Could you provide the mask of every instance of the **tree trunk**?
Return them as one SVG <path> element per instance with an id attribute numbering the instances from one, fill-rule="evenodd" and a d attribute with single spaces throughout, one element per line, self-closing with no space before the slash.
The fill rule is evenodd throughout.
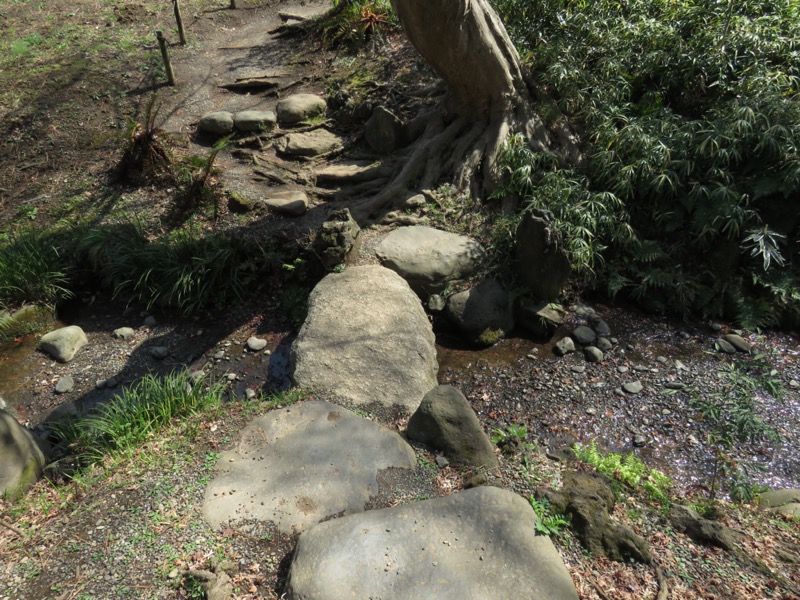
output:
<path id="1" fill-rule="evenodd" d="M 360 222 L 404 220 L 403 215 L 393 211 L 402 207 L 405 200 L 421 189 L 431 188 L 448 179 L 460 190 L 481 198 L 491 192 L 498 182 L 494 162 L 501 145 L 512 131 L 523 133 L 534 150 L 554 149 L 547 131 L 533 107 L 531 92 L 524 77 L 521 61 L 500 19 L 487 0 L 391 0 L 408 38 L 422 56 L 444 80 L 448 88 L 446 100 L 429 118 L 424 133 L 393 181 L 378 195 L 353 207 L 353 215 Z"/>

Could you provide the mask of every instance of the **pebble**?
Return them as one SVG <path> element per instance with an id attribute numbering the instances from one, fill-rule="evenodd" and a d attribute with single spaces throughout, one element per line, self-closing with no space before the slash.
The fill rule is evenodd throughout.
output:
<path id="1" fill-rule="evenodd" d="M 693 445 L 698 446 L 702 445 L 701 444 L 701 443 L 695 436 L 690 434 L 687 438 L 688 442 Z"/>
<path id="2" fill-rule="evenodd" d="M 628 372 L 629 370 L 630 369 L 626 366 L 618 366 L 617 369 L 618 372 L 622 374 L 624 374 Z"/>
<path id="3" fill-rule="evenodd" d="M 593 407 L 589 407 L 584 411 L 589 415 L 594 415 L 597 413 L 597 409 Z"/>
<path id="4" fill-rule="evenodd" d="M 597 336 L 602 337 L 608 337 L 612 334 L 610 328 L 606 322 L 602 320 L 598 320 L 593 326 L 594 331 L 596 332 Z"/>
<path id="5" fill-rule="evenodd" d="M 584 355 L 587 361 L 591 363 L 597 363 L 602 361 L 604 356 L 601 350 L 594 346 L 587 346 L 584 350 Z"/>
<path id="6" fill-rule="evenodd" d="M 105 387 L 106 385 L 106 380 L 102 379 L 98 380 L 96 380 L 95 384 L 95 388 L 97 389 L 101 389 Z"/>
<path id="7" fill-rule="evenodd" d="M 563 337 L 560 341 L 556 343 L 554 350 L 557 355 L 562 356 L 575 351 L 575 346 L 572 338 L 568 337 Z"/>
<path id="8" fill-rule="evenodd" d="M 675 364 L 675 365 L 678 370 L 688 371 L 689 370 L 687 366 L 681 361 L 676 359 Z"/>
<path id="9" fill-rule="evenodd" d="M 74 387 L 75 383 L 73 377 L 69 375 L 67 375 L 60 378 L 56 384 L 55 388 L 55 392 L 59 394 L 67 393 L 71 391 Z"/>
<path id="10" fill-rule="evenodd" d="M 246 341 L 246 343 L 248 349 L 255 352 L 262 350 L 267 346 L 267 340 L 252 336 Z"/>
<path id="11" fill-rule="evenodd" d="M 245 396 L 247 400 L 252 400 L 256 395 L 256 391 L 251 388 L 249 388 L 245 390 Z"/>
<path id="12" fill-rule="evenodd" d="M 684 340 L 689 340 L 691 337 L 689 333 L 685 331 L 680 331 L 678 335 Z"/>
<path id="13" fill-rule="evenodd" d="M 227 375 L 227 379 L 230 381 L 235 381 L 237 378 L 237 374 L 235 373 L 228 373 Z"/>
<path id="14" fill-rule="evenodd" d="M 633 440 L 633 443 L 634 447 L 643 447 L 646 445 L 647 441 L 644 435 L 639 434 L 641 435 L 636 435 Z"/>
<path id="15" fill-rule="evenodd" d="M 224 358 L 225 356 L 225 352 L 221 350 L 212 355 L 215 360 L 220 360 Z"/>
<path id="16" fill-rule="evenodd" d="M 596 347 L 603 352 L 610 351 L 613 346 L 610 340 L 604 337 L 600 337 L 597 341 Z"/>
<path id="17" fill-rule="evenodd" d="M 130 327 L 121 327 L 113 331 L 112 335 L 115 339 L 130 340 L 134 335 L 134 330 Z"/>
<path id="18" fill-rule="evenodd" d="M 585 372 L 586 367 L 583 365 L 577 365 L 571 367 L 571 372 L 579 374 Z"/>
<path id="19" fill-rule="evenodd" d="M 668 381 L 665 385 L 666 388 L 676 390 L 680 390 L 685 388 L 686 384 L 682 382 L 678 381 Z"/>
<path id="20" fill-rule="evenodd" d="M 737 351 L 741 352 L 748 353 L 752 352 L 752 345 L 742 337 L 737 334 L 729 334 L 725 335 L 723 339 L 734 347 Z"/>
<path id="21" fill-rule="evenodd" d="M 714 343 L 714 348 L 720 352 L 728 354 L 736 354 L 736 348 L 726 340 L 722 338 L 718 338 Z"/>
<path id="22" fill-rule="evenodd" d="M 579 344 L 586 345 L 594 343 L 597 337 L 594 330 L 587 326 L 579 326 L 573 330 L 572 335 L 573 339 Z"/>
<path id="23" fill-rule="evenodd" d="M 712 323 L 708 324 L 712 331 L 717 332 L 721 331 L 722 327 L 721 324 L 712 322 Z"/>
<path id="24" fill-rule="evenodd" d="M 153 327 L 157 325 L 157 320 L 151 315 L 152 316 L 147 316 L 144 320 L 144 326 L 149 327 Z"/>
<path id="25" fill-rule="evenodd" d="M 170 355 L 170 350 L 166 347 L 161 346 L 157 346 L 150 349 L 150 353 L 152 357 L 158 360 L 161 360 L 165 358 Z"/>
<path id="26" fill-rule="evenodd" d="M 642 365 L 634 365 L 633 369 L 638 372 L 650 372 L 650 368 L 646 366 Z"/>
<path id="27" fill-rule="evenodd" d="M 800 382 L 796 380 L 792 379 L 794 380 L 790 380 L 789 385 L 790 387 L 795 388 L 800 388 Z"/>
<path id="28" fill-rule="evenodd" d="M 656 360 L 658 362 L 662 364 L 666 364 L 668 361 L 668 359 L 666 357 L 662 356 L 658 356 Z"/>
<path id="29" fill-rule="evenodd" d="M 626 393 L 633 394 L 638 394 L 643 390 L 643 386 L 640 381 L 636 381 L 630 382 L 623 384 L 622 388 Z"/>
<path id="30" fill-rule="evenodd" d="M 444 468 L 450 465 L 449 461 L 446 457 L 438 455 L 435 459 L 436 463 L 439 467 L 440 468 Z"/>

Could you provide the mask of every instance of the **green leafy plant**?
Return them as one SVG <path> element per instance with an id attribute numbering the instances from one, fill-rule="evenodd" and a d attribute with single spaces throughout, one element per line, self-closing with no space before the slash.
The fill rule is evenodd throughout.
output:
<path id="1" fill-rule="evenodd" d="M 545 498 L 537 501 L 534 497 L 530 497 L 529 502 L 537 516 L 536 527 L 536 533 L 541 535 L 552 536 L 560 534 L 562 530 L 570 525 L 569 517 L 553 512 L 549 501 Z"/>
<path id="2" fill-rule="evenodd" d="M 491 441 L 497 445 L 506 440 L 515 440 L 519 442 L 523 442 L 527 436 L 527 429 L 525 425 L 519 424 L 512 424 L 505 428 L 496 428 L 492 430 Z"/>
<path id="3" fill-rule="evenodd" d="M 126 135 L 126 145 L 121 158 L 117 166 L 117 174 L 119 178 L 124 180 L 135 179 L 145 180 L 155 176 L 163 176 L 172 174 L 173 161 L 169 148 L 169 141 L 167 135 L 157 124 L 160 105 L 157 94 L 152 94 L 145 105 L 144 112 L 140 121 L 131 120 Z"/>
<path id="4" fill-rule="evenodd" d="M 672 483 L 667 476 L 655 469 L 648 468 L 635 454 L 603 453 L 598 450 L 597 445 L 593 442 L 588 446 L 578 444 L 573 447 L 573 452 L 578 459 L 593 466 L 600 473 L 634 490 L 641 489 L 653 501 L 664 506 L 669 504 L 669 494 Z"/>
<path id="5" fill-rule="evenodd" d="M 214 167 L 218 154 L 230 146 L 232 136 L 226 136 L 216 142 L 206 156 L 189 156 L 182 161 L 177 170 L 177 179 L 182 188 L 178 195 L 178 201 L 177 210 L 182 213 L 190 212 L 205 204 L 211 204 L 213 208 L 213 219 L 217 220 L 219 215 L 220 203 L 223 196 L 222 190 L 212 183 L 212 176 L 215 172 Z"/>
<path id="6" fill-rule="evenodd" d="M 335 46 L 346 46 L 352 50 L 356 50 L 372 42 L 383 40 L 387 32 L 399 28 L 399 23 L 396 14 L 389 0 L 333 0 L 333 9 L 321 17 L 319 26 L 323 39 L 327 44 Z"/>

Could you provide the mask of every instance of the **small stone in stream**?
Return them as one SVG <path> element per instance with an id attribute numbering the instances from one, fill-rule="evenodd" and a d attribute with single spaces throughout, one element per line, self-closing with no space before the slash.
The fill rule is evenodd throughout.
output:
<path id="1" fill-rule="evenodd" d="M 601 350 L 594 346 L 587 346 L 584 350 L 584 355 L 587 361 L 591 363 L 595 363 L 603 361 L 603 354 Z"/>
<path id="2" fill-rule="evenodd" d="M 600 337 L 597 341 L 596 345 L 602 352 L 606 352 L 610 350 L 613 346 L 610 340 L 604 337 Z"/>
<path id="3" fill-rule="evenodd" d="M 113 331 L 112 336 L 116 339 L 128 340 L 133 337 L 134 333 L 133 329 L 129 327 L 121 327 Z"/>
<path id="4" fill-rule="evenodd" d="M 717 332 L 721 331 L 722 327 L 719 323 L 710 323 L 709 326 L 710 327 L 712 331 Z"/>
<path id="5" fill-rule="evenodd" d="M 593 328 L 598 337 L 608 337 L 612 334 L 610 328 L 606 322 L 602 320 L 599 320 L 593 324 Z"/>
<path id="6" fill-rule="evenodd" d="M 101 389 L 105 387 L 106 387 L 106 380 L 100 379 L 102 380 L 96 380 L 95 384 L 95 388 L 97 389 Z"/>
<path id="7" fill-rule="evenodd" d="M 668 416 L 672 414 L 672 411 L 668 409 L 664 408 L 661 412 L 662 416 Z"/>
<path id="8" fill-rule="evenodd" d="M 687 438 L 688 442 L 693 445 L 695 446 L 699 446 L 702 444 L 701 443 L 694 435 L 690 434 Z"/>
<path id="9" fill-rule="evenodd" d="M 596 335 L 594 331 L 590 327 L 584 326 L 579 326 L 573 330 L 572 335 L 573 339 L 579 344 L 584 345 L 592 344 L 596 339 Z"/>
<path id="10" fill-rule="evenodd" d="M 675 365 L 678 370 L 688 371 L 689 370 L 687 366 L 681 361 L 676 359 L 675 364 Z"/>
<path id="11" fill-rule="evenodd" d="M 626 393 L 633 394 L 638 394 L 643 390 L 643 386 L 640 381 L 636 381 L 630 382 L 623 384 L 622 388 Z"/>
<path id="12" fill-rule="evenodd" d="M 636 365 L 633 367 L 634 371 L 641 372 L 650 372 L 650 368 L 646 366 L 642 365 Z"/>
<path id="13" fill-rule="evenodd" d="M 585 372 L 585 368 L 587 368 L 583 365 L 576 365 L 571 367 L 571 372 L 579 374 Z"/>
<path id="14" fill-rule="evenodd" d="M 161 346 L 157 346 L 150 349 L 150 353 L 152 357 L 156 359 L 161 360 L 167 357 L 170 353 L 169 348 Z"/>
<path id="15" fill-rule="evenodd" d="M 790 387 L 795 388 L 800 388 L 800 382 L 796 380 L 792 379 L 794 380 L 790 380 L 789 385 Z"/>
<path id="16" fill-rule="evenodd" d="M 440 312 L 444 310 L 446 306 L 446 301 L 441 295 L 435 294 L 430 296 L 427 303 L 428 309 L 432 312 Z"/>
<path id="17" fill-rule="evenodd" d="M 245 396 L 247 400 L 252 400 L 256 395 L 256 391 L 251 388 L 249 388 L 245 390 Z"/>
<path id="18" fill-rule="evenodd" d="M 735 334 L 728 334 L 724 336 L 724 340 L 733 346 L 737 351 L 742 352 L 748 353 L 752 352 L 752 345 L 739 335 Z"/>
<path id="19" fill-rule="evenodd" d="M 691 337 L 689 333 L 685 331 L 680 331 L 678 335 L 684 340 L 689 340 Z"/>
<path id="20" fill-rule="evenodd" d="M 115 378 L 113 377 L 106 380 L 105 384 L 107 388 L 113 388 L 117 386 L 119 381 Z"/>
<path id="21" fill-rule="evenodd" d="M 564 337 L 558 342 L 556 344 L 554 348 L 555 353 L 559 356 L 563 356 L 570 353 L 575 351 L 575 346 L 572 338 L 568 337 Z"/>
<path id="22" fill-rule="evenodd" d="M 736 348 L 726 340 L 723 338 L 718 338 L 714 343 L 714 347 L 717 351 L 728 354 L 736 354 Z"/>
<path id="23" fill-rule="evenodd" d="M 435 459 L 436 463 L 439 468 L 443 468 L 448 467 L 450 463 L 448 459 L 444 456 L 438 455 Z"/>
<path id="24" fill-rule="evenodd" d="M 610 337 L 609 340 L 613 345 L 617 345 L 619 342 L 618 338 L 614 337 Z"/>
<path id="25" fill-rule="evenodd" d="M 261 350 L 265 348 L 267 344 L 267 340 L 251 336 L 246 343 L 248 349 L 255 352 Z"/>
<path id="26" fill-rule="evenodd" d="M 221 350 L 217 352 L 213 355 L 213 357 L 214 359 L 219 360 L 223 359 L 225 356 L 225 352 Z"/>
<path id="27" fill-rule="evenodd" d="M 593 407 L 588 407 L 585 411 L 587 415 L 594 415 L 597 413 L 597 409 Z"/>
<path id="28" fill-rule="evenodd" d="M 148 316 L 144 319 L 144 323 L 143 323 L 145 327 L 153 327 L 157 325 L 157 320 L 151 315 L 152 316 Z"/>
<path id="29" fill-rule="evenodd" d="M 67 393 L 71 391 L 74 387 L 74 381 L 71 375 L 67 375 L 60 378 L 56 384 L 55 388 L 55 392 L 59 394 Z"/>
<path id="30" fill-rule="evenodd" d="M 227 375 L 227 379 L 230 381 L 235 381 L 237 378 L 237 374 L 233 373 L 228 373 Z"/>
<path id="31" fill-rule="evenodd" d="M 635 349 L 635 345 L 631 343 L 629 343 L 625 345 L 625 349 L 628 351 L 634 351 Z"/>
<path id="32" fill-rule="evenodd" d="M 668 359 L 666 357 L 662 356 L 658 356 L 656 360 L 658 362 L 662 364 L 666 364 L 668 361 Z"/>
<path id="33" fill-rule="evenodd" d="M 628 372 L 629 370 L 630 369 L 626 366 L 618 366 L 617 369 L 618 372 L 622 374 L 624 374 Z"/>
<path id="34" fill-rule="evenodd" d="M 646 446 L 647 442 L 646 437 L 640 434 L 634 437 L 633 442 L 634 447 L 638 447 L 640 448 Z"/>
<path id="35" fill-rule="evenodd" d="M 678 381 L 668 381 L 665 385 L 666 388 L 676 390 L 680 390 L 685 388 L 686 384 L 682 382 Z"/>

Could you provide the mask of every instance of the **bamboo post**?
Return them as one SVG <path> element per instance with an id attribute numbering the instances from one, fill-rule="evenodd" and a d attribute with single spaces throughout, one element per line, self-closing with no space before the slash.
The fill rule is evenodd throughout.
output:
<path id="1" fill-rule="evenodd" d="M 157 31 L 156 33 L 162 56 L 169 85 L 176 86 L 176 83 L 167 48 L 167 43 L 161 31 Z"/>
<path id="2" fill-rule="evenodd" d="M 173 0 L 174 13 L 175 15 L 179 37 L 181 45 L 186 46 L 186 38 L 179 4 L 179 0 Z"/>

